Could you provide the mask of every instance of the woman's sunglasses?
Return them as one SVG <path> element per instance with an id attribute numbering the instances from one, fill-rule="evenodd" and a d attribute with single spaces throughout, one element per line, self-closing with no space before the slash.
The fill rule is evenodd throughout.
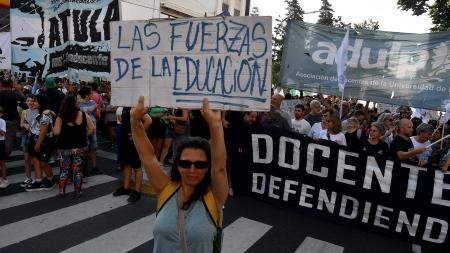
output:
<path id="1" fill-rule="evenodd" d="M 193 164 L 196 169 L 204 169 L 208 168 L 208 162 L 204 161 L 193 161 L 193 162 L 189 160 L 179 160 L 178 163 L 179 166 L 184 169 L 190 169 Z"/>

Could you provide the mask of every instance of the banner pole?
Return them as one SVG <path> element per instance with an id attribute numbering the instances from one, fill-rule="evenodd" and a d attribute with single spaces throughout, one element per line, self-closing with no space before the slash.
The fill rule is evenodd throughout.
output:
<path id="1" fill-rule="evenodd" d="M 450 137 L 450 134 L 446 135 L 448 136 L 443 137 L 436 141 L 426 146 L 426 148 L 428 148 L 435 144 L 436 144 L 441 141 L 442 141 L 447 138 Z M 443 141 L 441 144 L 441 148 L 442 150 L 442 145 Z"/>
<path id="2" fill-rule="evenodd" d="M 341 99 L 340 106 L 339 119 L 342 119 L 342 108 L 344 97 L 344 91 L 345 89 L 342 90 Z"/>

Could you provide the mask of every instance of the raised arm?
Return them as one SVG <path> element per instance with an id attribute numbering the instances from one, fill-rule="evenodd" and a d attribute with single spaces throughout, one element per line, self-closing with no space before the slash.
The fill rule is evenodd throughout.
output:
<path id="1" fill-rule="evenodd" d="M 166 185 L 170 182 L 170 178 L 165 174 L 161 168 L 158 160 L 155 155 L 153 147 L 146 134 L 142 120 L 144 116 L 147 112 L 148 108 L 144 107 L 144 97 L 140 96 L 137 106 L 131 110 L 131 115 L 130 119 L 131 126 L 132 136 L 135 146 L 146 172 L 151 184 L 154 188 L 158 195 Z M 145 121 L 149 121 L 148 125 L 152 124 L 151 123 L 151 118 L 146 116 Z"/>
<path id="2" fill-rule="evenodd" d="M 203 99 L 203 105 L 202 114 L 205 119 L 208 123 L 211 136 L 211 156 L 212 160 L 211 177 L 211 189 L 215 198 L 216 198 L 217 206 L 222 207 L 227 199 L 229 190 L 227 174 L 226 167 L 226 151 L 224 139 L 224 133 L 223 129 L 221 116 L 221 112 L 217 110 L 213 110 L 209 109 L 209 104 L 207 99 Z"/>
<path id="3" fill-rule="evenodd" d="M 86 115 L 86 132 L 87 136 L 91 135 L 93 133 L 94 129 L 94 125 L 91 118 L 90 119 L 89 115 Z M 83 112 L 81 113 L 85 114 L 87 113 Z"/>
<path id="4" fill-rule="evenodd" d="M 58 116 L 55 121 L 55 122 L 52 132 L 53 130 L 53 134 L 56 136 L 60 135 L 61 131 L 62 123 L 62 119 Z"/>

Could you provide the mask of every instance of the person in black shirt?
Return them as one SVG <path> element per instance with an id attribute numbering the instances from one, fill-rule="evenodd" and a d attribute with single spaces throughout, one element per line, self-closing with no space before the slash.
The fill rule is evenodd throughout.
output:
<path id="1" fill-rule="evenodd" d="M 408 119 L 404 118 L 399 121 L 398 126 L 398 135 L 395 137 L 390 146 L 391 156 L 394 160 L 399 161 L 407 161 L 418 162 L 416 155 L 423 153 L 426 150 L 425 147 L 419 147 L 415 149 L 412 142 L 410 138 L 412 136 L 413 128 L 413 123 Z"/>
<path id="2" fill-rule="evenodd" d="M 384 136 L 385 130 L 382 124 L 380 123 L 372 123 L 369 134 L 369 138 L 363 142 L 363 146 L 362 148 L 367 154 L 371 156 L 375 156 L 379 155 L 386 159 L 388 159 L 389 155 L 389 147 L 387 143 L 382 140 L 383 136 Z"/>
<path id="3" fill-rule="evenodd" d="M 7 132 L 5 138 L 5 153 L 7 158 L 9 156 L 14 146 L 16 139 L 16 133 L 19 129 L 20 118 L 18 113 L 17 106 L 19 106 L 23 108 L 27 108 L 25 104 L 25 97 L 21 94 L 13 90 L 12 81 L 8 79 L 4 80 L 0 80 L 1 85 L 0 90 L 0 105 L 4 110 L 3 118 L 6 123 Z"/>
<path id="4" fill-rule="evenodd" d="M 367 138 L 365 134 L 361 128 L 360 129 L 359 120 L 355 117 L 351 117 L 348 119 L 347 130 L 345 134 L 345 135 L 347 147 L 348 147 L 355 150 L 359 150 L 361 149 L 363 144 L 366 140 Z"/>

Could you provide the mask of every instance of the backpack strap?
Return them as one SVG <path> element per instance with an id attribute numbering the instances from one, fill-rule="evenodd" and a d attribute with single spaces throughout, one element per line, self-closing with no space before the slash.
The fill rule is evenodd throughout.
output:
<path id="1" fill-rule="evenodd" d="M 174 194 L 175 196 L 175 194 L 180 187 L 180 183 L 172 181 L 167 184 L 158 196 L 156 213 L 160 212 L 159 211 Z"/>
<path id="2" fill-rule="evenodd" d="M 217 205 L 213 194 L 210 188 L 206 193 L 203 197 L 203 203 L 207 210 L 210 217 L 218 228 L 222 228 L 223 224 L 223 216 L 222 207 L 217 207 Z"/>
<path id="3" fill-rule="evenodd" d="M 218 228 L 222 228 L 223 224 L 223 212 L 221 212 L 221 208 L 217 207 L 215 199 L 210 188 L 209 188 L 202 198 L 202 201 L 210 217 L 214 223 Z M 168 184 L 167 184 L 158 196 L 156 213 L 158 214 L 159 210 L 166 204 L 169 199 L 175 195 L 177 191 L 181 186 L 179 182 L 172 181 Z"/>

